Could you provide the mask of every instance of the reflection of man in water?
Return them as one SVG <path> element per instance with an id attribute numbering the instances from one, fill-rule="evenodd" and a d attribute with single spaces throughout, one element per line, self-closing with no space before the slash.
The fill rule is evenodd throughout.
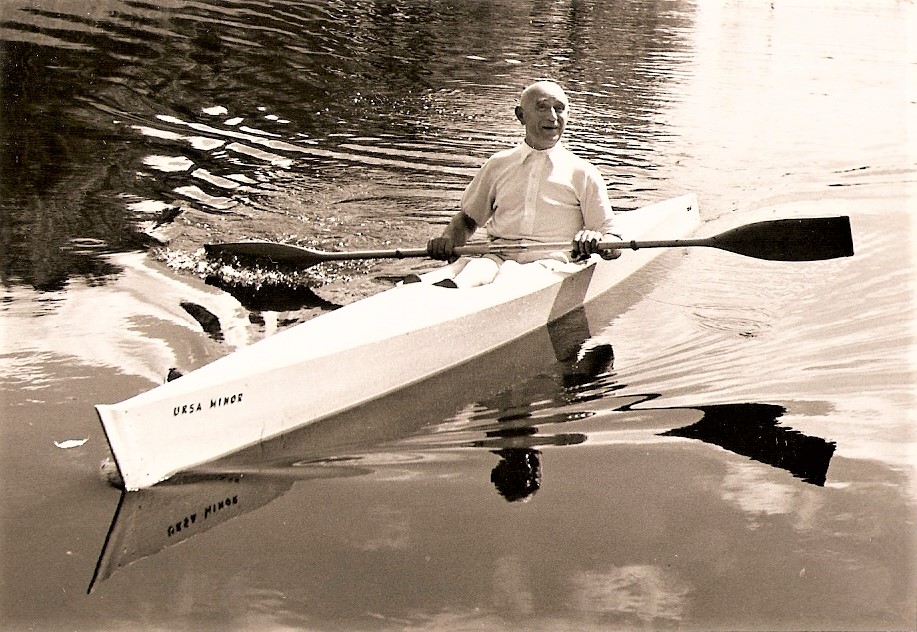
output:
<path id="1" fill-rule="evenodd" d="M 598 376 L 610 370 L 613 365 L 614 355 L 611 345 L 600 344 L 585 351 L 581 357 L 576 353 L 560 362 L 561 369 L 557 374 L 540 376 L 528 382 L 524 388 L 513 389 L 503 393 L 490 403 L 499 409 L 525 411 L 502 417 L 499 421 L 510 425 L 504 428 L 485 433 L 488 439 L 475 445 L 500 448 L 492 452 L 501 458 L 491 473 L 491 480 L 500 495 L 509 502 L 526 501 L 540 488 L 542 475 L 540 452 L 536 447 L 545 446 L 567 446 L 583 443 L 587 437 L 581 433 L 569 432 L 541 435 L 535 425 L 517 425 L 532 417 L 531 401 L 548 399 L 566 401 L 580 398 L 579 388 L 590 383 Z M 542 416 L 538 418 L 546 423 L 570 421 L 564 414 L 559 417 Z M 524 393 L 526 405 L 511 400 Z"/>
<path id="2" fill-rule="evenodd" d="M 500 461 L 493 469 L 491 473 L 491 480 L 500 495 L 504 497 L 508 502 L 525 501 L 540 488 L 541 475 L 540 452 L 534 449 L 526 448 L 506 448 L 493 452 L 501 457 Z"/>
<path id="3" fill-rule="evenodd" d="M 586 442 L 586 435 L 579 433 L 561 433 L 549 435 L 538 435 L 537 427 L 523 427 L 500 432 L 499 436 L 503 438 L 499 444 L 506 446 L 492 452 L 502 458 L 491 472 L 491 480 L 500 495 L 510 502 L 528 500 L 540 487 L 542 475 L 540 452 L 533 446 L 567 446 L 580 444 Z M 531 437 L 520 441 L 519 437 Z M 509 437 L 517 437 L 515 440 Z"/>

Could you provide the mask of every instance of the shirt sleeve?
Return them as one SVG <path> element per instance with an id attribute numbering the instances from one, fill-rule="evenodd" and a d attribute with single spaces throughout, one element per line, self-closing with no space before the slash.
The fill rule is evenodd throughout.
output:
<path id="1" fill-rule="evenodd" d="M 463 213 L 475 221 L 477 225 L 482 228 L 494 213 L 495 197 L 495 187 L 491 172 L 493 163 L 492 157 L 483 164 L 466 188 L 461 198 L 460 207 Z"/>
<path id="2" fill-rule="evenodd" d="M 600 231 L 603 235 L 612 234 L 618 237 L 623 237 L 616 220 L 616 214 L 611 205 L 603 176 L 595 166 L 587 163 L 584 186 L 580 201 L 581 209 L 583 215 L 584 227 L 589 230 Z"/>

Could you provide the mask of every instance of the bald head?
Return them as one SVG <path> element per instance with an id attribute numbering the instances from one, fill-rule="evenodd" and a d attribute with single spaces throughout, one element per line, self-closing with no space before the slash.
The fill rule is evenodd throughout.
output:
<path id="1" fill-rule="evenodd" d="M 552 81 L 543 80 L 531 84 L 524 89 L 520 98 L 520 104 L 523 105 L 528 101 L 545 96 L 551 96 L 567 104 L 569 103 L 567 96 L 560 85 Z"/>

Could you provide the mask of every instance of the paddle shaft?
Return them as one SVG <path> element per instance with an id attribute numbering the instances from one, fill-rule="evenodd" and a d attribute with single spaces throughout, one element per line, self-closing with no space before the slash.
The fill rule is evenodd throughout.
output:
<path id="1" fill-rule="evenodd" d="M 454 255 L 462 256 L 515 254 L 533 251 L 562 251 L 567 252 L 571 250 L 571 242 L 529 242 L 514 244 L 480 244 L 454 247 Z M 602 241 L 597 244 L 598 251 L 628 249 L 637 250 L 645 248 L 663 248 L 701 246 L 717 247 L 710 239 L 679 239 L 673 240 L 638 241 Z M 418 248 L 414 249 L 401 249 L 370 251 L 355 251 L 348 253 L 339 253 L 329 252 L 328 255 L 345 255 L 343 259 L 396 258 L 423 257 L 430 256 L 426 249 Z"/>

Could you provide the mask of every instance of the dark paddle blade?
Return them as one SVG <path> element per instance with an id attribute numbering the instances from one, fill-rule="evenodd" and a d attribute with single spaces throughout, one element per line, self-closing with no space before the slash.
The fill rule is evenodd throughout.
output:
<path id="1" fill-rule="evenodd" d="M 283 263 L 294 264 L 304 267 L 309 267 L 327 260 L 326 253 L 294 245 L 265 241 L 243 241 L 221 243 L 205 244 L 204 248 L 208 256 L 221 256 L 225 255 L 263 259 L 276 263 Z"/>
<path id="2" fill-rule="evenodd" d="M 758 222 L 738 227 L 707 239 L 708 245 L 739 254 L 760 259 L 778 261 L 817 261 L 852 256 L 854 252 L 849 216 L 838 217 L 783 219 Z"/>
<path id="3" fill-rule="evenodd" d="M 230 255 L 245 258 L 268 260 L 274 263 L 294 264 L 301 267 L 310 267 L 324 262 L 375 259 L 422 257 L 429 256 L 426 248 L 347 251 L 343 252 L 325 251 L 295 245 L 264 241 L 244 241 L 209 244 L 204 245 L 208 256 Z M 456 254 L 480 254 L 487 251 L 487 247 L 473 246 L 456 248 Z"/>

